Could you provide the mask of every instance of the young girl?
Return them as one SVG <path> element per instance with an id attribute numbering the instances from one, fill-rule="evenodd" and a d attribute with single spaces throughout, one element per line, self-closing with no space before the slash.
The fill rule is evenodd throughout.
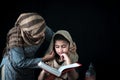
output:
<path id="1" fill-rule="evenodd" d="M 68 65 L 72 63 L 74 63 L 78 61 L 78 54 L 76 52 L 76 48 L 75 41 L 74 43 L 69 32 L 65 30 L 60 30 L 58 31 L 53 35 L 50 46 L 49 47 L 49 51 L 48 49 L 47 53 L 50 53 L 51 51 L 56 54 L 55 55 L 54 59 L 50 60 L 51 61 L 46 62 L 46 64 L 50 65 L 50 66 L 58 69 L 59 67 L 64 65 Z M 78 78 L 78 74 L 76 70 L 74 69 L 73 69 L 69 71 L 64 74 L 61 75 L 63 76 L 57 77 L 56 77 L 52 75 L 44 70 L 42 70 L 38 78 L 38 80 L 51 80 L 49 79 L 54 80 L 77 80 Z"/>

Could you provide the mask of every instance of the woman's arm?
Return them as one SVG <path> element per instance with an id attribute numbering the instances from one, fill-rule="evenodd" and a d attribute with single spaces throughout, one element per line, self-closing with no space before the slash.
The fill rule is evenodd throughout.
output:
<path id="1" fill-rule="evenodd" d="M 43 59 L 41 58 L 28 58 L 25 56 L 23 48 L 19 47 L 15 47 L 17 48 L 12 48 L 9 52 L 10 56 L 10 60 L 13 66 L 15 66 L 21 68 L 38 68 L 38 65 L 37 64 Z"/>
<path id="2" fill-rule="evenodd" d="M 44 61 L 44 62 L 53 58 L 54 57 L 54 53 L 53 53 L 50 55 L 48 55 L 42 58 L 28 58 L 24 55 L 24 51 L 23 48 L 19 47 L 15 47 L 17 48 L 12 48 L 9 52 L 10 56 L 10 60 L 13 66 L 16 66 L 20 68 L 39 68 L 38 64 L 40 61 Z"/>

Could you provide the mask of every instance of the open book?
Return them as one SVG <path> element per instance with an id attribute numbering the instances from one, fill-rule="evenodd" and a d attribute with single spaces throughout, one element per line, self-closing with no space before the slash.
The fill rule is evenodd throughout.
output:
<path id="1" fill-rule="evenodd" d="M 54 75 L 58 77 L 60 77 L 62 73 L 64 70 L 68 70 L 74 68 L 82 66 L 82 64 L 76 63 L 74 63 L 67 65 L 62 66 L 58 69 L 52 67 L 48 65 L 41 61 L 41 62 L 38 63 L 38 66 L 43 69 Z"/>

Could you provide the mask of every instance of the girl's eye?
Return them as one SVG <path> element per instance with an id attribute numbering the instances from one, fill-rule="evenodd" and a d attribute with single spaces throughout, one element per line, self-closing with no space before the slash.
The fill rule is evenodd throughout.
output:
<path id="1" fill-rule="evenodd" d="M 55 46 L 55 48 L 59 48 L 59 46 Z"/>
<path id="2" fill-rule="evenodd" d="M 66 45 L 63 45 L 62 48 L 66 48 Z"/>

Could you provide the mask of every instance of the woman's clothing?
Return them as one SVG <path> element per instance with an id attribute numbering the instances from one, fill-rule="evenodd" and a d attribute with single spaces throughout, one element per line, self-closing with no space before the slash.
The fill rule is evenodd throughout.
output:
<path id="1" fill-rule="evenodd" d="M 17 47 L 11 48 L 3 58 L 0 66 L 2 69 L 2 70 L 0 78 L 3 78 L 0 80 L 32 80 L 36 79 L 34 77 L 34 68 L 39 68 L 37 64 L 41 61 L 41 58 L 38 58 L 34 55 L 38 54 L 36 53 L 42 45 L 43 44 L 40 44 L 36 45 L 32 45 L 24 47 Z M 52 30 L 48 27 L 47 28 L 45 32 L 45 38 L 46 40 L 43 41 L 50 42 L 51 38 L 53 34 Z"/>

